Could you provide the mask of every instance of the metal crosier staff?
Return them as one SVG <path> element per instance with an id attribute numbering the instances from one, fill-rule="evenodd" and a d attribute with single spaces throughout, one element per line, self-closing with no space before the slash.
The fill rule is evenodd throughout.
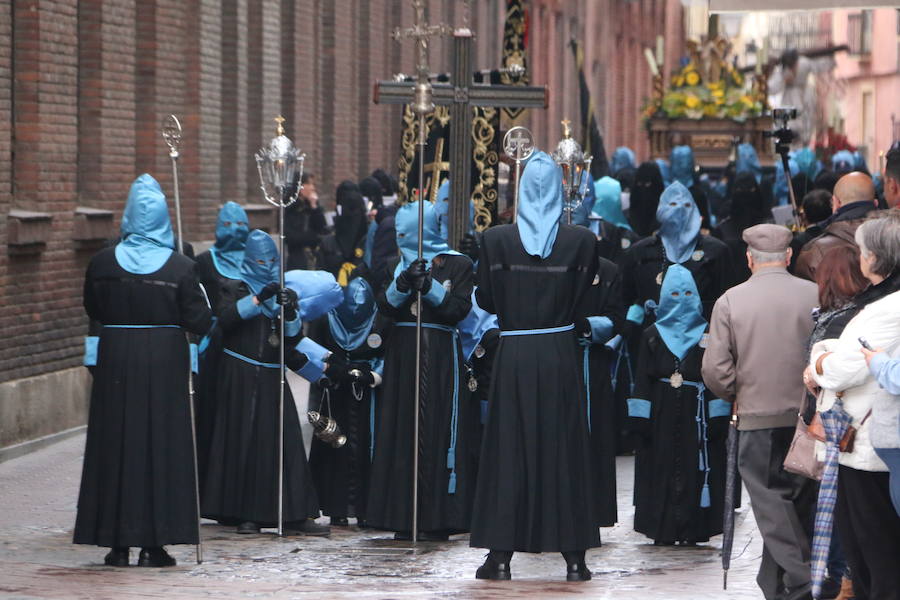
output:
<path id="1" fill-rule="evenodd" d="M 582 148 L 571 136 L 570 120 L 562 120 L 563 138 L 558 144 L 552 157 L 562 170 L 563 180 L 563 187 L 566 197 L 565 205 L 566 223 L 571 225 L 574 211 L 583 199 L 586 192 L 582 194 L 583 184 L 587 182 L 592 157 L 584 155 Z"/>
<path id="2" fill-rule="evenodd" d="M 516 126 L 507 131 L 504 137 L 503 142 L 504 152 L 515 161 L 515 184 L 514 205 L 512 222 L 515 223 L 517 219 L 518 209 L 519 187 L 521 172 L 521 164 L 531 157 L 535 149 L 533 133 L 523 126 Z"/>
<path id="3" fill-rule="evenodd" d="M 452 28 L 444 24 L 429 26 L 425 21 L 425 5 L 423 0 L 413 0 L 412 4 L 415 12 L 416 21 L 413 27 L 403 30 L 396 28 L 392 33 L 392 37 L 396 42 L 410 37 L 416 41 L 417 61 L 417 81 L 414 88 L 414 97 L 410 108 L 418 117 L 418 143 L 419 148 L 418 181 L 418 231 L 417 259 L 421 261 L 423 257 L 423 231 L 425 192 L 424 176 L 425 148 L 427 144 L 426 116 L 434 111 L 433 90 L 428 78 L 429 72 L 427 46 L 427 38 L 437 35 L 448 35 L 453 32 Z M 412 515 L 411 538 L 413 544 L 417 543 L 418 527 L 419 428 L 421 389 L 422 318 L 422 291 L 417 289 L 416 312 L 416 349 L 413 433 L 413 458 Z"/>
<path id="4" fill-rule="evenodd" d="M 163 138 L 169 149 L 169 154 L 172 164 L 177 236 L 177 250 L 180 255 L 184 253 L 180 198 L 179 191 L 177 163 L 179 156 L 179 147 L 182 135 L 182 128 L 179 121 L 175 115 L 170 115 L 163 121 L 162 134 Z M 198 542 L 196 546 L 196 564 L 202 564 L 202 545 L 200 525 L 201 521 L 200 508 L 196 426 L 194 403 L 195 394 L 191 361 L 189 354 L 188 368 L 189 402 L 193 455 L 195 493 L 197 516 L 197 528 Z M 186 340 L 190 346 L 190 341 L 186 335 Z"/>
<path id="5" fill-rule="evenodd" d="M 263 195 L 266 201 L 278 208 L 279 289 L 284 289 L 285 283 L 284 277 L 285 269 L 284 254 L 285 236 L 285 209 L 296 202 L 302 187 L 300 181 L 302 177 L 305 154 L 295 147 L 292 141 L 284 135 L 284 118 L 280 115 L 274 119 L 277 124 L 276 135 L 267 146 L 260 149 L 255 156 Z M 284 326 L 285 307 L 281 303 L 279 311 L 279 363 L 280 371 L 277 470 L 277 503 L 278 523 L 277 532 L 279 536 L 283 535 L 283 507 L 284 427 L 284 391 L 286 383 L 284 346 L 285 342 L 285 331 Z M 285 193 L 297 180 L 297 189 L 287 198 Z"/>

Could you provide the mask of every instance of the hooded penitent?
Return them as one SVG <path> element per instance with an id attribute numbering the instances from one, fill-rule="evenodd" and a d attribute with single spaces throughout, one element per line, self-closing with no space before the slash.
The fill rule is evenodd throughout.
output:
<path id="1" fill-rule="evenodd" d="M 842 175 L 850 172 L 855 169 L 856 162 L 856 158 L 853 153 L 848 150 L 841 150 L 832 155 L 831 162 L 832 170 L 837 173 Z"/>
<path id="2" fill-rule="evenodd" d="M 641 237 L 645 237 L 651 234 L 657 227 L 656 214 L 660 198 L 665 188 L 663 177 L 656 162 L 645 162 L 640 165 L 637 171 L 634 188 L 631 193 L 630 199 L 629 220 L 634 231 Z"/>
<path id="3" fill-rule="evenodd" d="M 701 215 L 689 190 L 679 182 L 675 180 L 663 193 L 660 197 L 656 214 L 656 218 L 660 225 L 658 234 L 664 247 L 668 260 L 674 263 L 683 263 L 690 258 L 694 250 L 700 233 L 701 221 Z"/>
<path id="4" fill-rule="evenodd" d="M 628 229 L 632 229 L 622 212 L 621 203 L 621 193 L 622 189 L 620 183 L 615 179 L 608 177 L 604 177 L 595 183 L 594 187 L 596 199 L 593 208 L 593 214 L 599 217 L 605 221 L 614 225 Z"/>
<path id="5" fill-rule="evenodd" d="M 343 302 L 328 313 L 329 326 L 333 337 L 340 347 L 347 351 L 353 350 L 359 347 L 369 334 L 376 315 L 376 307 L 374 294 L 368 282 L 361 277 L 356 277 L 350 281 L 343 291 Z"/>
<path id="6" fill-rule="evenodd" d="M 395 275 L 408 268 L 418 255 L 418 201 L 402 205 L 397 212 L 395 219 L 396 238 L 401 258 L 396 270 Z M 461 255 L 451 249 L 440 233 L 435 208 L 431 202 L 426 201 L 424 207 L 423 234 L 423 257 L 429 267 L 434 257 L 440 254 L 446 254 Z"/>
<path id="7" fill-rule="evenodd" d="M 699 343 L 705 331 L 707 323 L 703 316 L 701 299 L 691 272 L 680 265 L 671 265 L 667 271 L 661 287 L 660 298 L 656 314 L 657 318 L 655 325 L 668 349 L 680 360 L 684 359 L 690 349 Z"/>
<path id="8" fill-rule="evenodd" d="M 658 157 L 654 162 L 657 166 L 660 172 L 663 182 L 663 187 L 666 187 L 672 183 L 672 178 L 671 167 L 667 161 Z"/>
<path id="9" fill-rule="evenodd" d="M 752 172 L 745 171 L 738 174 L 733 184 L 731 192 L 731 210 L 730 215 L 736 228 L 740 231 L 765 221 L 767 217 L 766 203 L 758 183 Z"/>
<path id="10" fill-rule="evenodd" d="M 147 274 L 159 270 L 171 256 L 174 246 L 174 238 L 165 197 L 157 181 L 148 174 L 143 174 L 136 179 L 131 187 L 122 220 L 121 231 L 122 241 L 116 245 L 115 254 L 118 263 L 125 270 L 135 274 Z"/>
<path id="11" fill-rule="evenodd" d="M 338 214 L 335 218 L 335 240 L 344 259 L 350 261 L 363 257 L 360 253 L 357 257 L 357 251 L 367 230 L 367 217 L 363 197 L 358 186 L 351 181 L 344 181 L 336 188 L 336 201 L 338 209 Z"/>
<path id="12" fill-rule="evenodd" d="M 745 172 L 749 172 L 753 174 L 757 182 L 761 181 L 762 175 L 762 170 L 757 153 L 752 144 L 746 143 L 742 143 L 737 148 L 737 157 L 735 163 L 735 173 L 738 174 Z"/>
<path id="13" fill-rule="evenodd" d="M 694 185 L 694 158 L 692 149 L 686 145 L 673 147 L 670 158 L 672 175 L 673 181 L 679 181 L 684 187 L 689 188 Z"/>
<path id="14" fill-rule="evenodd" d="M 273 239 L 266 232 L 259 230 L 254 230 L 248 235 L 240 271 L 240 278 L 249 288 L 254 295 L 258 295 L 267 284 L 279 281 L 279 259 L 277 247 Z M 261 304 L 261 308 L 265 315 L 271 318 L 277 314 L 278 307 L 273 296 Z"/>
<path id="15" fill-rule="evenodd" d="M 634 151 L 627 147 L 621 146 L 616 148 L 611 158 L 609 167 L 610 173 L 614 174 L 618 173 L 621 169 L 628 168 L 634 169 L 636 167 Z"/>
<path id="16" fill-rule="evenodd" d="M 241 279 L 240 270 L 244 254 L 244 249 L 249 233 L 248 218 L 244 209 L 235 202 L 230 201 L 225 203 L 219 212 L 216 227 L 216 241 L 210 252 L 217 270 L 222 276 L 232 279 Z"/>
<path id="17" fill-rule="evenodd" d="M 545 259 L 552 252 L 559 226 L 559 220 L 563 207 L 562 173 L 559 167 L 547 153 L 538 150 L 529 160 L 521 176 L 518 213 L 516 224 L 521 242 L 527 254 Z"/>
<path id="18" fill-rule="evenodd" d="M 781 205 L 789 203 L 788 181 L 785 176 L 783 164 L 779 156 L 775 162 L 775 179 L 773 193 L 777 204 Z M 790 176 L 793 177 L 799 172 L 799 168 L 796 162 L 793 158 L 789 158 L 789 162 Z M 798 202 L 803 199 L 797 198 Z"/>
<path id="19" fill-rule="evenodd" d="M 592 214 L 596 198 L 594 191 L 595 182 L 592 176 L 588 173 L 586 173 L 587 182 L 584 188 L 585 190 L 584 199 L 581 201 L 573 212 L 572 220 L 572 224 L 586 227 L 590 227 L 590 220 L 589 216 Z"/>
<path id="20" fill-rule="evenodd" d="M 801 173 L 805 173 L 809 180 L 813 181 L 821 170 L 822 166 L 812 149 L 805 147 L 794 152 L 793 157 L 794 161 L 796 162 Z"/>

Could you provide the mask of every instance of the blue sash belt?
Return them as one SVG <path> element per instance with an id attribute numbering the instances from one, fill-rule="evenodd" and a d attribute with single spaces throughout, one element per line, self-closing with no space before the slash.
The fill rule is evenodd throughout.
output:
<path id="1" fill-rule="evenodd" d="M 710 469 L 708 453 L 708 416 L 705 398 L 704 399 L 705 386 L 702 382 L 684 381 L 683 385 L 695 388 L 697 391 L 697 412 L 695 419 L 697 426 L 697 434 L 701 447 L 699 451 L 698 467 L 700 471 L 704 472 L 704 482 L 701 494 L 700 507 L 705 508 L 710 507 L 709 475 Z M 661 378 L 660 381 L 671 385 L 671 380 L 668 378 Z"/>
<path id="2" fill-rule="evenodd" d="M 165 328 L 174 328 L 178 329 L 181 327 L 177 325 L 171 325 L 167 324 L 165 325 L 104 325 L 103 328 L 124 329 L 142 329 Z"/>
<path id="3" fill-rule="evenodd" d="M 456 350 L 456 343 L 458 339 L 457 329 L 446 325 L 422 322 L 422 327 L 451 333 L 454 342 L 453 355 L 454 382 L 452 398 L 451 439 L 447 454 L 447 468 L 451 470 L 448 485 L 448 494 L 455 494 L 457 477 L 455 467 L 455 460 L 458 431 L 459 393 L 459 378 L 460 368 L 458 354 Z M 398 322 L 394 324 L 399 327 L 416 327 L 416 322 Z"/>
<path id="4" fill-rule="evenodd" d="M 574 324 L 569 324 L 569 325 L 557 327 L 539 329 L 517 330 L 505 330 L 500 333 L 501 337 L 551 334 L 574 330 Z"/>
<path id="5" fill-rule="evenodd" d="M 255 366 L 276 369 L 280 369 L 281 365 L 277 363 L 269 363 L 257 361 L 226 348 L 223 349 L 224 353 Z"/>

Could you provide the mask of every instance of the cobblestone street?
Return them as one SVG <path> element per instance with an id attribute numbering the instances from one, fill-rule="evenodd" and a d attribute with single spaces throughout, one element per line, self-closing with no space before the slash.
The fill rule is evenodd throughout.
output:
<path id="1" fill-rule="evenodd" d="M 516 555 L 512 561 L 513 582 L 486 582 L 473 579 L 484 552 L 469 548 L 466 536 L 456 536 L 448 543 L 423 543 L 414 551 L 385 533 L 347 528 L 334 528 L 331 538 L 277 538 L 268 533 L 245 537 L 210 522 L 203 525 L 205 562 L 196 566 L 193 547 L 181 546 L 169 548 L 180 564 L 173 569 L 118 569 L 102 566 L 103 549 L 71 544 L 85 435 L 80 435 L 0 465 L 0 597 L 9 598 L 388 598 L 462 598 L 493 599 L 518 597 L 559 598 L 581 595 L 589 598 L 642 599 L 698 598 L 748 600 L 762 598 L 754 582 L 762 545 L 749 509 L 739 513 L 734 556 L 728 590 L 723 592 L 719 553 L 721 537 L 695 548 L 654 547 L 646 538 L 631 531 L 632 515 L 631 496 L 632 458 L 619 458 L 619 526 L 602 530 L 604 546 L 588 552 L 588 564 L 595 578 L 587 583 L 567 583 L 564 577 L 564 563 L 559 555 Z"/>

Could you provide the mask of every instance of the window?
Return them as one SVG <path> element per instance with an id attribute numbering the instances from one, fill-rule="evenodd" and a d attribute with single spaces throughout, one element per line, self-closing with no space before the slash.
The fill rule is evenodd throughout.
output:
<path id="1" fill-rule="evenodd" d="M 848 44 L 850 48 L 850 53 L 854 55 L 867 55 L 871 54 L 872 37 L 872 10 L 864 10 L 859 13 L 849 15 L 848 20 Z"/>

